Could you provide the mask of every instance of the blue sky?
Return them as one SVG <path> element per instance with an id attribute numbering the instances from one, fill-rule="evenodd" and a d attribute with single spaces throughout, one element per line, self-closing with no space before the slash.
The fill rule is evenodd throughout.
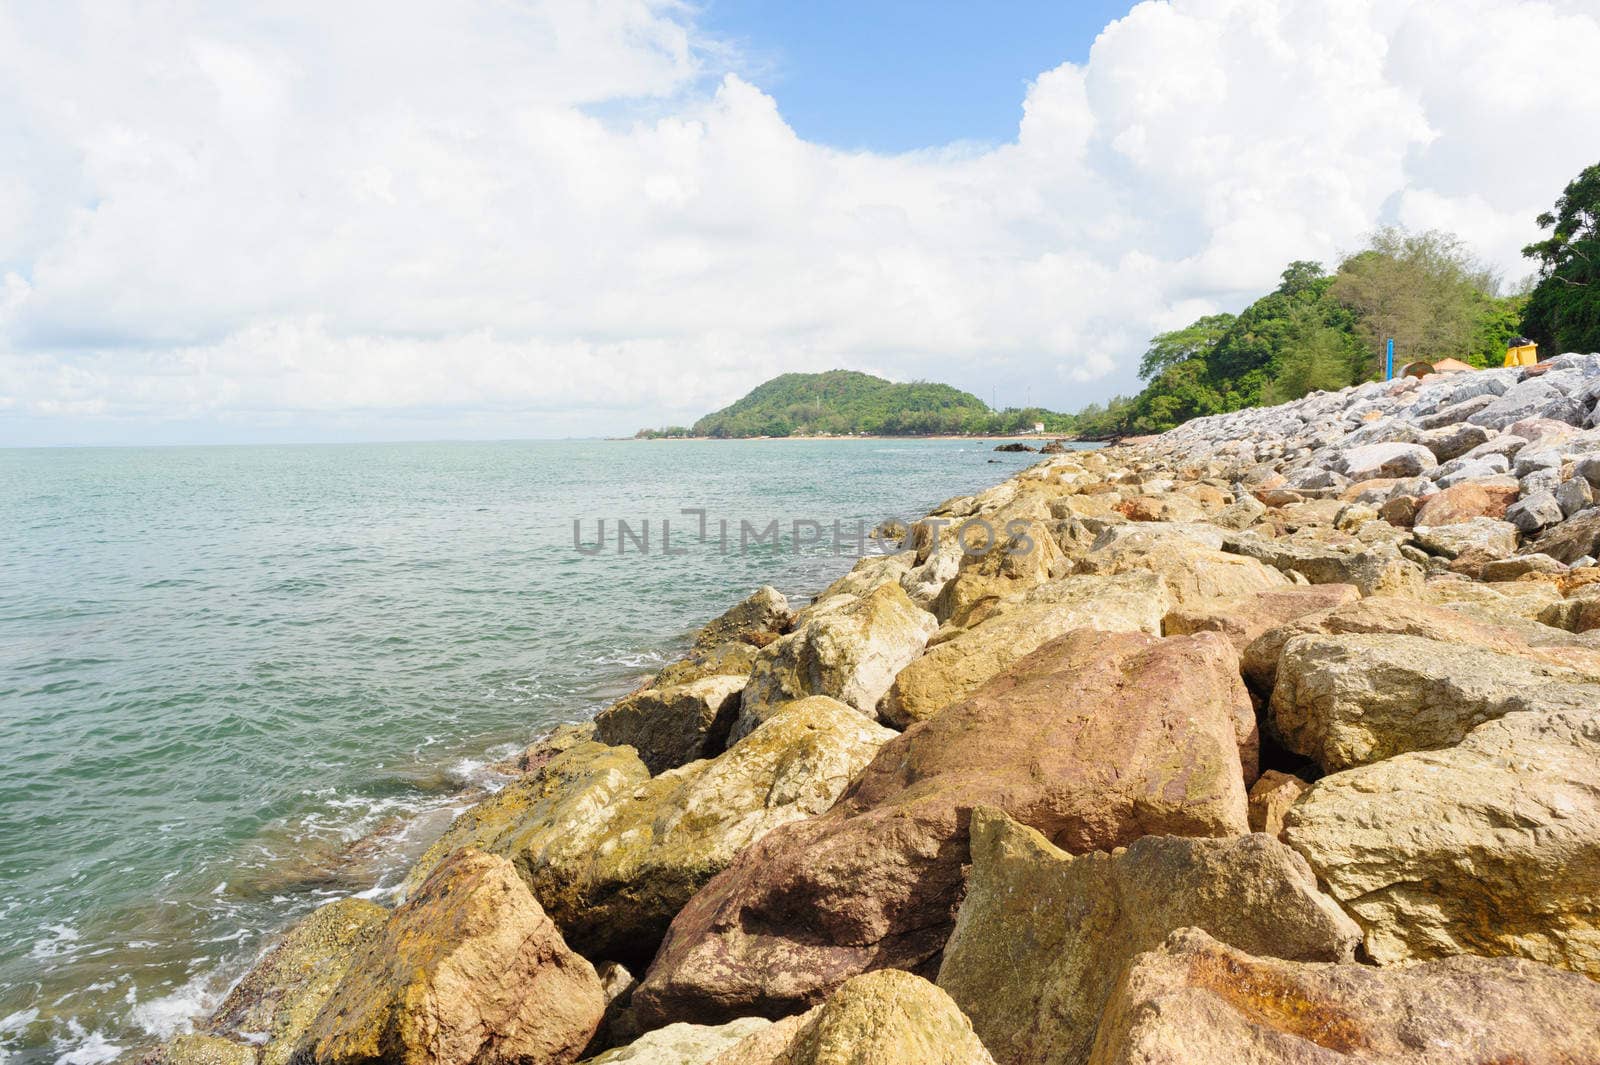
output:
<path id="1" fill-rule="evenodd" d="M 1151 336 L 1259 297 L 1296 258 L 1335 264 L 1383 220 L 1452 231 L 1508 279 L 1522 277 L 1534 220 L 1596 153 L 1572 128 L 1600 128 L 1600 9 L 1593 0 L 1175 0 L 986 4 L 748 0 L 356 0 L 247 5 L 187 0 L 15 0 L 0 4 L 0 445 L 597 436 L 690 422 L 781 373 L 845 369 L 949 383 L 986 399 L 1069 411 L 1139 389 L 1136 367 Z M 1507 92 L 1504 69 L 1538 70 Z"/>
<path id="2" fill-rule="evenodd" d="M 1059 0 L 1053 3 L 1013 0 L 991 3 L 894 0 L 783 2 L 779 0 L 709 0 L 698 22 L 709 32 L 735 43 L 743 54 L 749 78 L 778 99 L 781 115 L 801 137 L 840 148 L 898 152 L 968 140 L 997 144 L 1015 138 L 1022 98 L 1030 80 L 1065 61 L 1084 63 L 1094 38 L 1111 21 L 1127 13 L 1130 0 Z"/>

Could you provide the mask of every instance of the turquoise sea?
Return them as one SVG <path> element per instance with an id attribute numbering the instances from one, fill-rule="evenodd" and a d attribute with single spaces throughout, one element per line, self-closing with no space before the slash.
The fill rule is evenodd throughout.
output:
<path id="1" fill-rule="evenodd" d="M 794 550 L 787 536 L 795 519 L 851 530 L 893 515 L 910 521 L 944 498 L 977 490 L 1034 461 L 978 441 L 533 442 L 130 449 L 0 450 L 0 1062 L 90 1065 L 130 1057 L 203 1011 L 253 959 L 265 938 L 327 898 L 358 892 L 381 899 L 406 863 L 477 790 L 495 785 L 486 765 L 560 723 L 585 719 L 684 647 L 692 629 L 762 582 L 804 598 L 853 563 L 824 542 Z M 650 553 L 617 553 L 616 520 L 651 529 Z M 741 521 L 761 531 L 777 518 L 785 541 L 739 547 Z M 605 518 L 605 549 L 591 555 L 574 550 L 573 520 L 591 543 Z M 706 509 L 712 543 L 698 542 L 699 520 L 681 509 Z M 672 556 L 661 552 L 661 519 L 672 521 Z M 721 518 L 730 520 L 728 551 L 717 550 Z"/>

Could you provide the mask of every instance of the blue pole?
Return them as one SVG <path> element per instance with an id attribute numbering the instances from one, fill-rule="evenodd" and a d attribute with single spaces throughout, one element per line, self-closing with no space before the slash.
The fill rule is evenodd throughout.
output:
<path id="1" fill-rule="evenodd" d="M 1395 343 L 1393 338 L 1388 338 L 1386 346 L 1386 371 L 1385 380 L 1392 380 L 1394 371 L 1394 365 Z"/>

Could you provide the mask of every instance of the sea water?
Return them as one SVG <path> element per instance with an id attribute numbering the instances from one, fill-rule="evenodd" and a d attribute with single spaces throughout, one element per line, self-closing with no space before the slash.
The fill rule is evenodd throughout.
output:
<path id="1" fill-rule="evenodd" d="M 1034 460 L 975 441 L 599 441 L 130 449 L 0 450 L 0 1059 L 92 1065 L 130 1056 L 191 1024 L 289 921 L 331 898 L 358 893 L 383 900 L 407 864 L 464 804 L 502 780 L 487 765 L 560 723 L 585 720 L 684 648 L 691 630 L 764 582 L 802 601 L 853 564 L 858 523 L 914 519 L 944 498 L 981 489 Z M 631 531 L 619 552 L 618 521 Z"/>

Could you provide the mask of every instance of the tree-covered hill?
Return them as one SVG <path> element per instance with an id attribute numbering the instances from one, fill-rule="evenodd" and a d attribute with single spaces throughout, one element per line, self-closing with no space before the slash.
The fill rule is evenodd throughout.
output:
<path id="1" fill-rule="evenodd" d="M 767 381 L 731 405 L 699 419 L 692 427 L 640 431 L 639 437 L 698 436 L 721 438 L 764 436 L 870 434 L 874 435 L 993 434 L 1023 431 L 1042 421 L 1050 432 L 1065 432 L 1071 427 L 1068 417 L 1036 408 L 993 411 L 976 396 L 947 385 L 925 382 L 897 383 L 856 371 L 834 370 L 816 374 L 790 373 Z"/>

